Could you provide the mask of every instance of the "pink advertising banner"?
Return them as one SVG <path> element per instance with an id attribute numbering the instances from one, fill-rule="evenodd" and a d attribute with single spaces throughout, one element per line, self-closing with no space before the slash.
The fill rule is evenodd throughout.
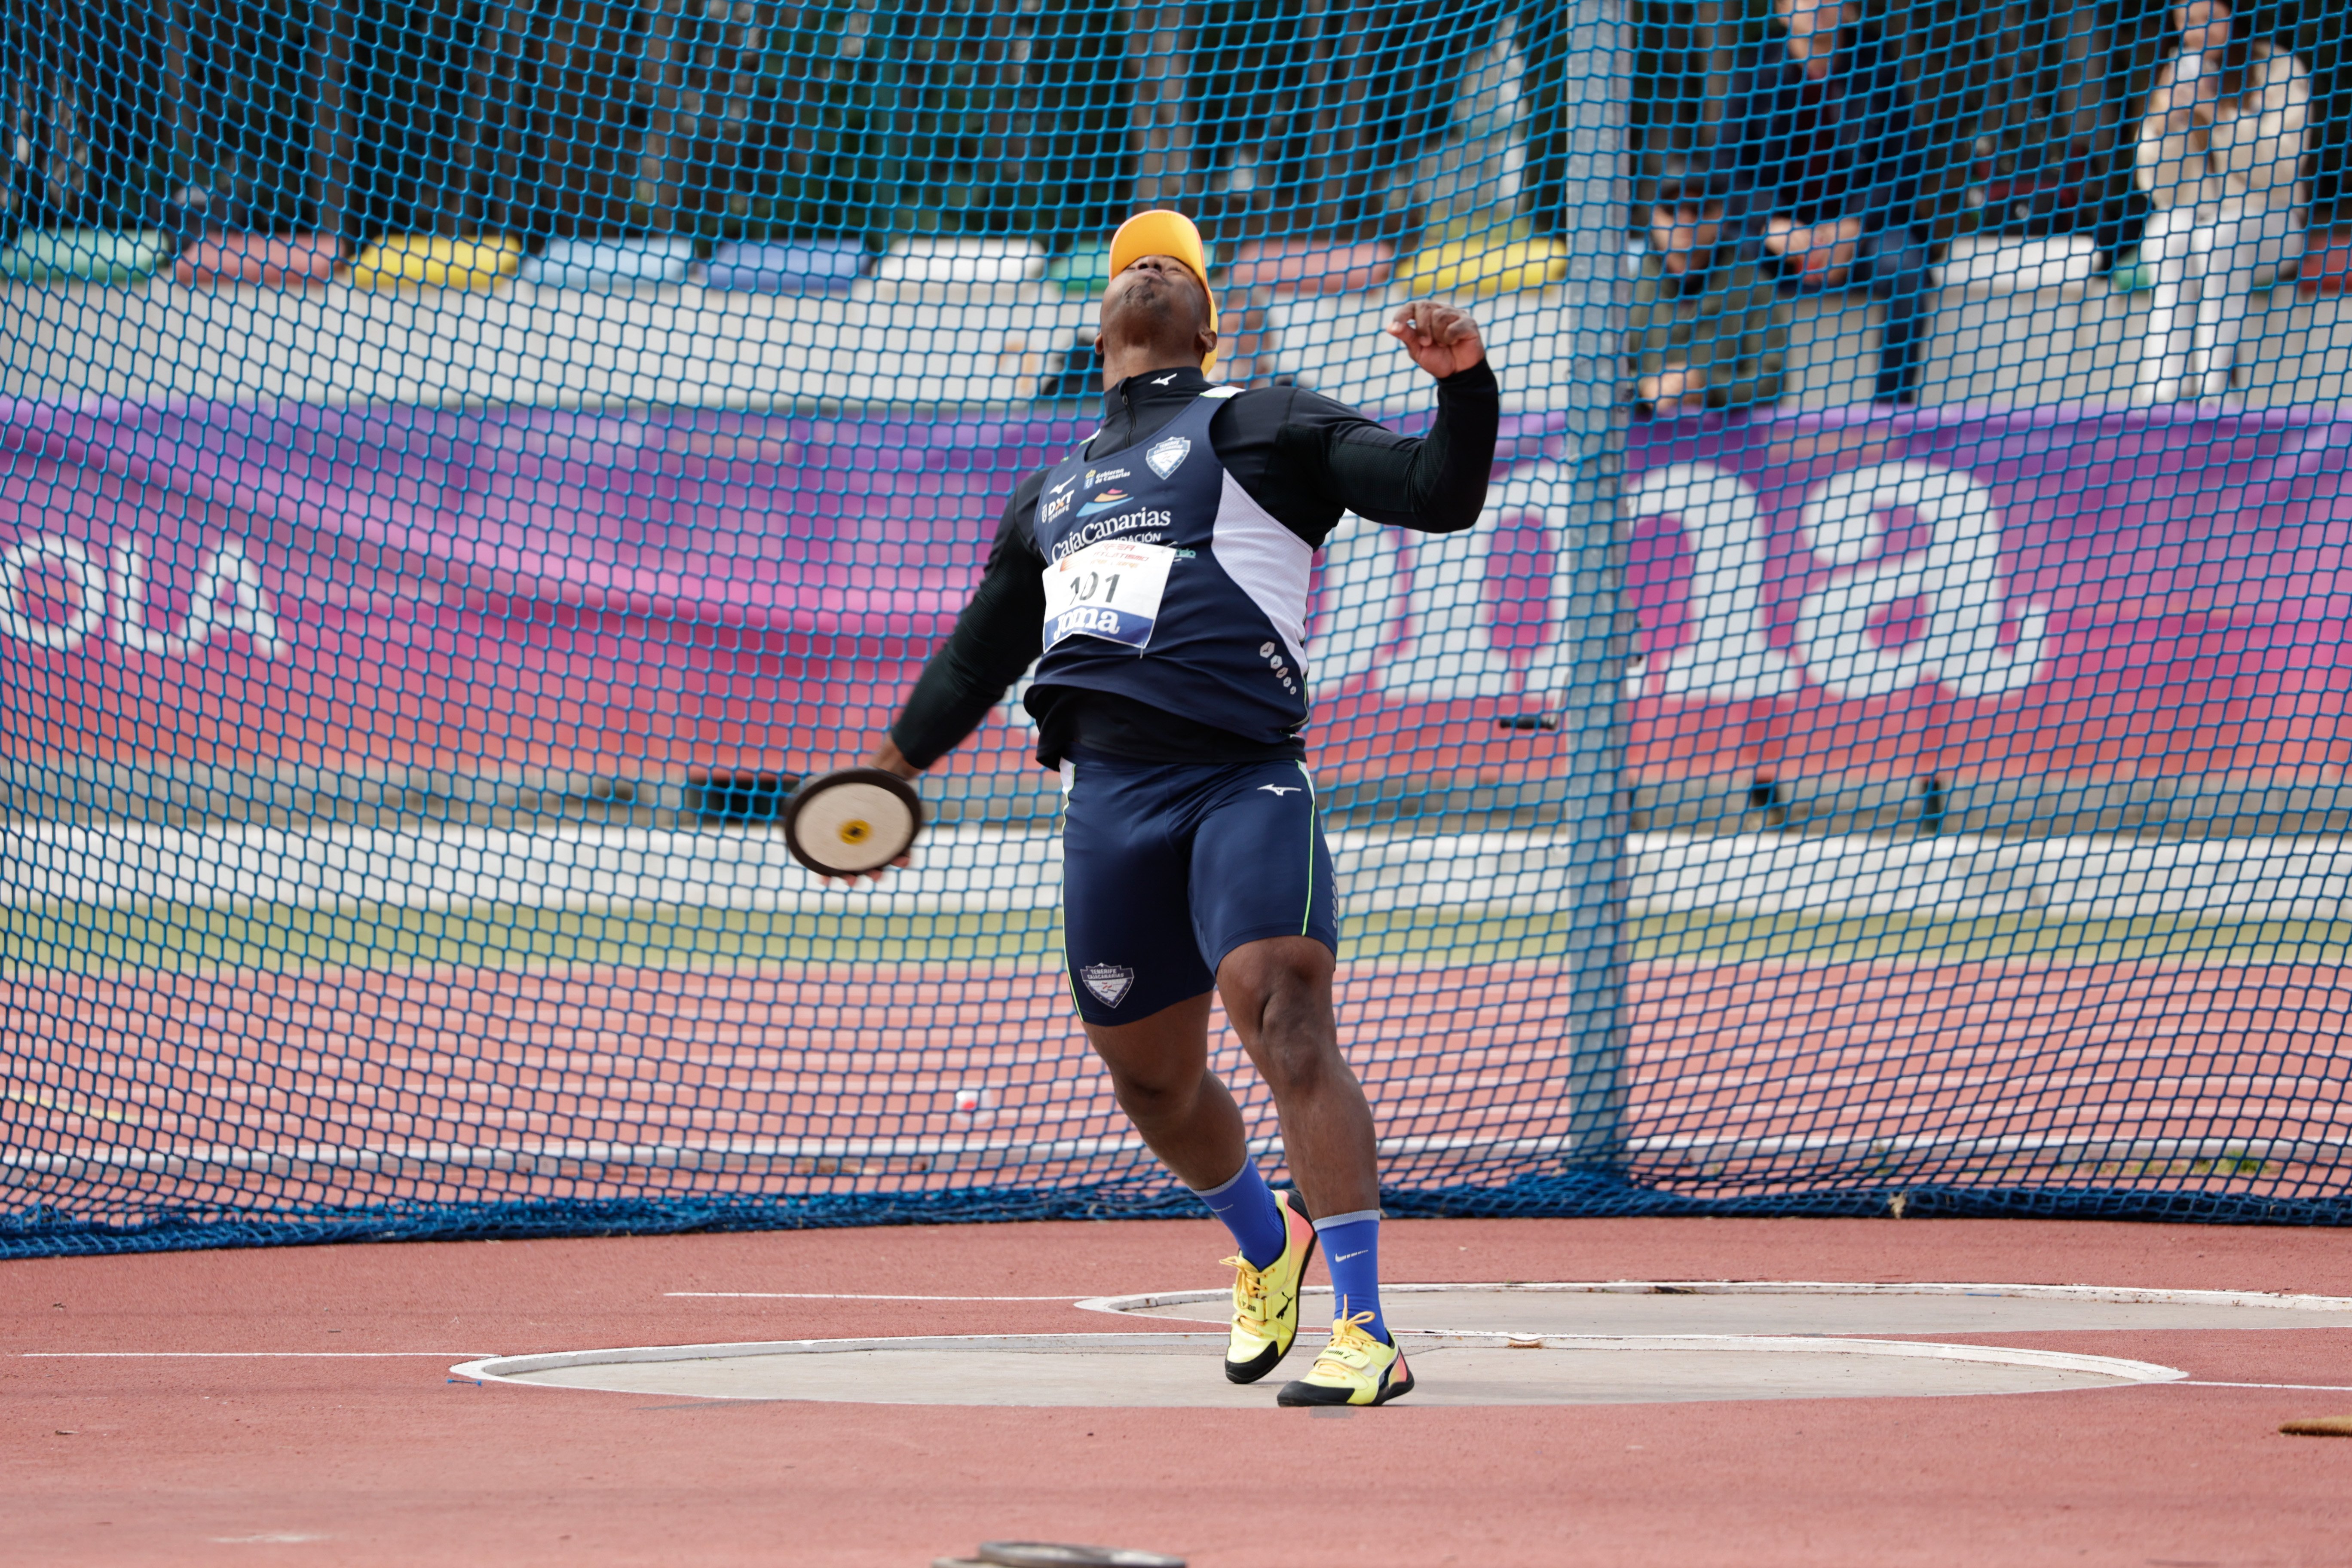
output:
<path id="1" fill-rule="evenodd" d="M 0 405 L 0 657 L 11 698 L 0 732 L 11 755 L 637 773 L 703 767 L 803 769 L 860 751 L 961 607 L 1013 482 L 1091 428 L 1071 418 L 95 405 Z M 1626 679 L 1640 777 L 2328 772 L 2352 757 L 2340 646 L 2352 607 L 2352 423 L 2316 410 L 2250 416 L 2084 410 L 1849 412 L 1647 426 L 1632 432 L 1619 524 L 1639 653 Z M 1548 420 L 1519 416 L 1507 426 L 1487 523 L 1473 534 L 1427 540 L 1349 521 L 1327 549 L 1309 633 L 1320 767 L 1377 776 L 1387 756 L 1430 746 L 1458 778 L 1564 772 L 1598 694 L 1570 685 L 1563 642 L 1595 613 L 1564 567 L 1587 526 Z M 1008 705 L 956 765 L 983 771 L 1028 768 L 1023 722 Z"/>

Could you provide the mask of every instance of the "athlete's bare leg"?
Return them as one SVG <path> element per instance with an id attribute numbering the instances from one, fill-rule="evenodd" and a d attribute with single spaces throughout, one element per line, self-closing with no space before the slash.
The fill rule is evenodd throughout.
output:
<path id="1" fill-rule="evenodd" d="M 1373 1123 L 1362 1089 L 1339 1050 L 1332 1002 L 1333 954 L 1312 937 L 1281 937 L 1247 943 L 1228 955 L 1217 976 L 1229 1017 L 1275 1099 L 1282 1125 L 1288 1164 L 1313 1214 L 1347 1214 L 1380 1206 Z M 1246 1154 L 1243 1121 L 1229 1090 L 1206 1065 L 1210 997 L 1205 993 L 1129 1026 L 1085 1026 L 1088 1037 L 1109 1070 L 1119 1102 L 1153 1151 L 1187 1186 L 1204 1191 L 1226 1182 L 1239 1170 Z"/>
<path id="2" fill-rule="evenodd" d="M 1245 943 L 1226 956 L 1218 973 L 1219 989 L 1231 1021 L 1273 1094 L 1283 1131 L 1287 1163 L 1314 1215 L 1341 1215 L 1380 1208 L 1374 1124 L 1363 1089 L 1339 1050 L 1333 1004 L 1334 954 L 1321 942 L 1305 936 L 1284 936 Z"/>
<path id="3" fill-rule="evenodd" d="M 1205 992 L 1133 1024 L 1115 1026 L 1084 1025 L 1091 1045 L 1108 1068 L 1118 1101 L 1155 1154 L 1188 1186 L 1205 1191 L 1226 1182 L 1241 1168 L 1246 1154 L 1243 1119 L 1228 1089 L 1207 1067 L 1207 1031 L 1212 995 Z"/>

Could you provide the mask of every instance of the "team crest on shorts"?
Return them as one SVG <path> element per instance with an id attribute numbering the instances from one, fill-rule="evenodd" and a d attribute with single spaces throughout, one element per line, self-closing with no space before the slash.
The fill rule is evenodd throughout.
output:
<path id="1" fill-rule="evenodd" d="M 1092 964 L 1080 968 L 1080 979 L 1107 1006 L 1117 1007 L 1131 988 L 1136 974 L 1130 966 L 1106 964 Z"/>
<path id="2" fill-rule="evenodd" d="M 1163 479 L 1171 476 L 1188 457 L 1192 444 L 1189 437 L 1173 437 L 1158 443 L 1146 450 L 1145 459 L 1149 467 Z"/>

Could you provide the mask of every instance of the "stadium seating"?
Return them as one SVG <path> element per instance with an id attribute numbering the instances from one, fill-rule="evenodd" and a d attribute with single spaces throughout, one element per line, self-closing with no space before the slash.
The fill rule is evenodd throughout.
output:
<path id="1" fill-rule="evenodd" d="M 434 236 L 400 235 L 385 237 L 364 247 L 352 269 L 352 281 L 356 287 L 374 289 L 418 285 L 462 289 L 487 289 L 517 274 L 524 256 L 521 241 L 507 237 L 447 237 Z"/>
<path id="2" fill-rule="evenodd" d="M 961 285 L 1013 283 L 1045 278 L 1047 261 L 1042 249 L 1031 241 L 964 237 L 921 237 L 904 240 L 881 259 L 877 277 L 885 283 L 925 285 L 953 284 Z"/>
<path id="3" fill-rule="evenodd" d="M 1937 279 L 1942 288 L 1963 289 L 1972 298 L 2057 289 L 2074 299 L 2081 296 L 2096 272 L 2097 243 L 2090 234 L 2042 237 L 1988 235 L 1963 237 L 1953 241 Z"/>
<path id="4" fill-rule="evenodd" d="M 2297 271 L 2298 286 L 2305 295 L 2319 298 L 2334 298 L 2352 289 L 2352 230 L 2315 231 L 2307 239 L 2305 251 Z"/>
<path id="5" fill-rule="evenodd" d="M 543 288 L 593 292 L 630 292 L 641 288 L 686 283 L 694 259 L 693 241 L 679 237 L 577 238 L 551 240 L 541 254 L 523 259 L 517 279 Z"/>
<path id="6" fill-rule="evenodd" d="M 1227 273 L 1232 286 L 1240 289 L 1265 288 L 1289 294 L 1327 294 L 1381 288 L 1387 283 L 1394 269 L 1393 247 L 1379 242 L 1345 246 L 1326 246 L 1307 241 L 1276 239 L 1248 242 L 1240 247 Z"/>
<path id="7" fill-rule="evenodd" d="M 1546 237 L 1507 238 L 1497 235 L 1480 235 L 1426 245 L 1403 264 L 1398 279 L 1411 293 L 1479 298 L 1546 287 L 1566 279 L 1569 271 L 1568 248 L 1561 241 Z"/>
<path id="8" fill-rule="evenodd" d="M 1108 244 L 1082 244 L 1066 253 L 1053 257 L 1045 264 L 1044 278 L 1066 295 L 1087 298 L 1097 297 L 1109 279 L 1109 253 Z"/>
<path id="9" fill-rule="evenodd" d="M 2153 269 L 2140 265 L 2137 247 L 2127 247 L 2118 252 L 2109 270 L 2108 280 L 2111 290 L 2120 296 L 2148 291 L 2155 286 Z"/>
<path id="10" fill-rule="evenodd" d="M 176 248 L 168 235 L 159 230 L 116 231 L 89 228 L 26 231 L 0 255 L 0 276 L 22 281 L 76 281 L 122 284 L 143 282 L 167 265 Z"/>
<path id="11" fill-rule="evenodd" d="M 201 287 L 244 285 L 295 287 L 327 283 L 343 259 L 344 247 L 339 237 L 321 235 L 220 234 L 200 238 L 180 255 L 173 266 L 174 279 L 183 285 Z"/>
<path id="12" fill-rule="evenodd" d="M 839 293 L 850 289 L 866 274 L 870 258 L 862 241 L 851 236 L 776 241 L 731 242 L 719 246 L 706 269 L 706 287 L 723 291 L 765 294 Z"/>

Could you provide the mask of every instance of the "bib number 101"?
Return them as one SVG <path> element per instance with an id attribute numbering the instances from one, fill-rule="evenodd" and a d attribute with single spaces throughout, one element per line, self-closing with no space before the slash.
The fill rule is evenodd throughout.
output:
<path id="1" fill-rule="evenodd" d="M 1043 641 L 1048 650 L 1072 636 L 1091 637 L 1140 650 L 1150 644 L 1176 551 L 1167 546 L 1115 539 L 1097 542 L 1046 567 L 1043 574 L 1046 600 Z"/>

